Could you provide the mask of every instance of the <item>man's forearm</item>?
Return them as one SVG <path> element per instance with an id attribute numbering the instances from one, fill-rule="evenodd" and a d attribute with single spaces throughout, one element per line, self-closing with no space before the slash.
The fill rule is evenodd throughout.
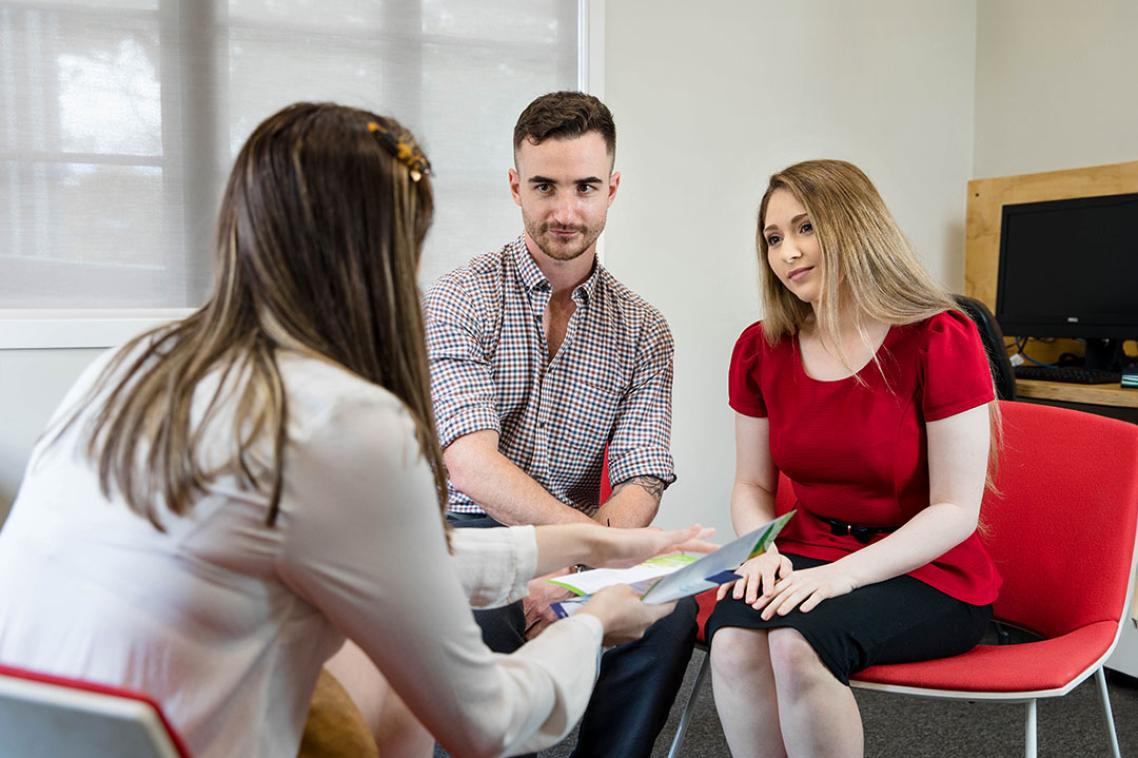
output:
<path id="1" fill-rule="evenodd" d="M 596 522 L 603 525 L 622 528 L 644 527 L 650 525 L 658 510 L 659 503 L 666 485 L 662 480 L 652 476 L 637 476 L 618 484 L 614 489 L 612 496 L 601 506 L 593 517 Z"/>
<path id="2" fill-rule="evenodd" d="M 532 524 L 593 523 L 588 516 L 556 499 L 531 477 L 497 450 L 497 433 L 490 431 L 480 431 L 456 439 L 443 453 L 453 486 L 469 497 L 491 517 L 505 525 Z"/>

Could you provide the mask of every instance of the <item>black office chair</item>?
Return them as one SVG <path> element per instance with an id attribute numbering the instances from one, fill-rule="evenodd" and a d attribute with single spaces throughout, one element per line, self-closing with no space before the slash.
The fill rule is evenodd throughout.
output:
<path id="1" fill-rule="evenodd" d="M 988 355 L 997 395 L 1000 399 L 1015 400 L 1015 378 L 1005 345 L 1003 332 L 989 309 L 979 300 L 963 295 L 953 295 L 961 310 L 968 315 L 976 324 Z"/>

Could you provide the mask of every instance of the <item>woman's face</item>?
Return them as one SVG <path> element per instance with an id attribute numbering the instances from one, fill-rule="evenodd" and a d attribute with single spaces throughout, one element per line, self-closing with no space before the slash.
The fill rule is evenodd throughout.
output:
<path id="1" fill-rule="evenodd" d="M 762 231 L 768 247 L 767 254 L 768 265 L 785 287 L 803 301 L 812 304 L 817 302 L 821 293 L 824 270 L 824 259 L 812 222 L 803 206 L 790 191 L 779 187 L 773 191 L 769 197 Z"/>

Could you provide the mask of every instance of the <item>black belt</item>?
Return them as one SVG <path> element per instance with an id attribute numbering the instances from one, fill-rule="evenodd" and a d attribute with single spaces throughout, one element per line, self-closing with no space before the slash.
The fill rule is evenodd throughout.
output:
<path id="1" fill-rule="evenodd" d="M 819 520 L 829 525 L 832 534 L 840 536 L 851 535 L 861 544 L 867 544 L 873 535 L 894 532 L 898 526 L 876 527 L 866 526 L 853 524 L 839 520 L 825 517 L 815 514 L 810 514 Z"/>

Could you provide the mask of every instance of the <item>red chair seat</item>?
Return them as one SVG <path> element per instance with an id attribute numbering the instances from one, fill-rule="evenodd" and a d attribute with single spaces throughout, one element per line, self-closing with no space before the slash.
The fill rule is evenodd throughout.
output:
<path id="1" fill-rule="evenodd" d="M 981 645 L 966 653 L 949 658 L 913 663 L 880 665 L 869 667 L 856 675 L 857 682 L 896 686 L 958 691 L 995 692 L 1033 692 L 1063 689 L 1098 662 L 1110 648 L 1118 631 L 1118 622 L 1102 621 L 1052 639 L 1011 645 Z"/>

